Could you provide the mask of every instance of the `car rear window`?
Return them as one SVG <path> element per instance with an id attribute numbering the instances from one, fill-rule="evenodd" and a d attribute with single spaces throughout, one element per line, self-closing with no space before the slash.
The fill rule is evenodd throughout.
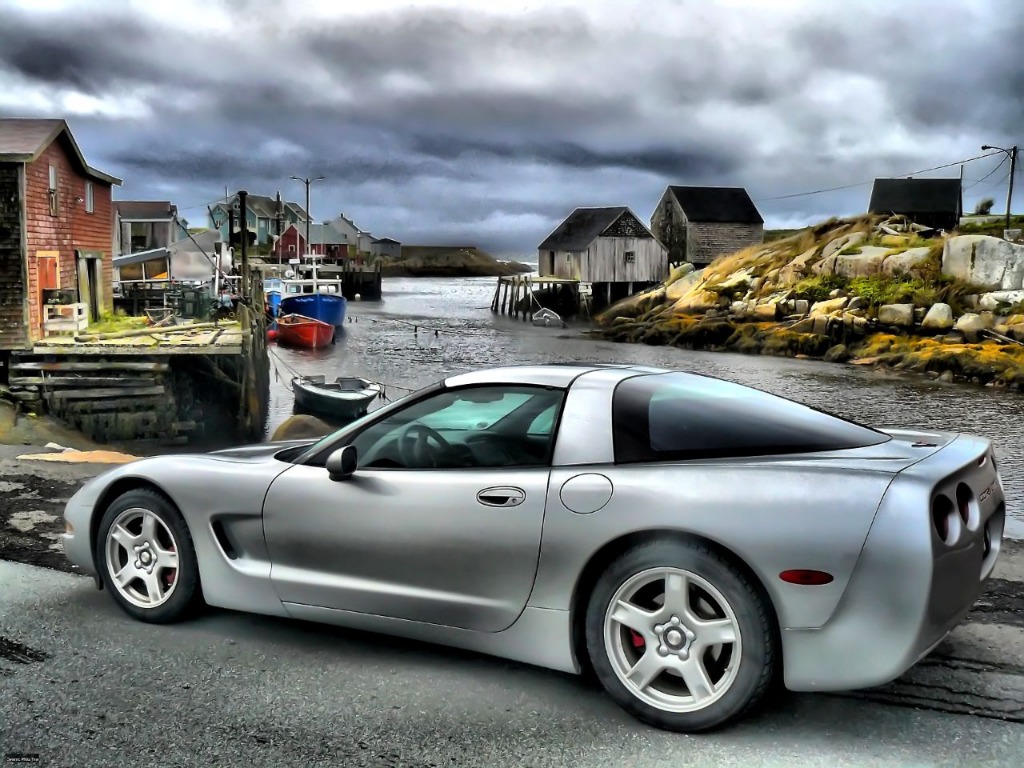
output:
<path id="1" fill-rule="evenodd" d="M 671 373 L 633 377 L 619 384 L 612 398 L 615 460 L 620 463 L 735 457 L 838 450 L 878 444 L 892 439 L 883 433 L 793 401 L 727 381 L 683 373 Z"/>

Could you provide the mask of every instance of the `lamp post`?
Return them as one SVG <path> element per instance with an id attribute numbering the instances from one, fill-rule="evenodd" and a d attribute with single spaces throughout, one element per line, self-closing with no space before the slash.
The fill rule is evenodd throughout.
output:
<path id="1" fill-rule="evenodd" d="M 313 181 L 324 180 L 324 176 L 320 175 L 312 179 L 310 178 L 302 178 L 295 176 L 291 176 L 291 180 L 296 180 L 305 185 L 305 210 L 307 219 L 306 224 L 306 255 L 310 255 L 310 185 Z"/>
<path id="2" fill-rule="evenodd" d="M 980 148 L 984 151 L 994 149 L 1006 153 L 1010 159 L 1010 168 L 1006 212 L 1006 223 L 1005 228 L 1010 230 L 1011 224 L 1011 210 L 1014 180 L 1018 150 L 1017 144 L 1008 149 L 991 145 L 984 145 Z"/>

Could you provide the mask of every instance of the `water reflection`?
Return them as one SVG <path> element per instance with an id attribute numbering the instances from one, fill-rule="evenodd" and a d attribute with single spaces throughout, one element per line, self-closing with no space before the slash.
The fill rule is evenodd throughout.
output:
<path id="1" fill-rule="evenodd" d="M 971 432 L 993 439 L 1007 492 L 1009 513 L 1020 519 L 1022 508 L 1024 442 L 1017 421 L 1023 396 L 1005 391 L 959 385 L 814 361 L 689 351 L 670 348 L 617 344 L 583 337 L 583 323 L 566 329 L 535 327 L 520 320 L 491 315 L 489 305 L 496 281 L 489 279 L 388 279 L 383 300 L 377 303 L 350 302 L 346 329 L 333 347 L 317 350 L 293 350 L 272 346 L 279 376 L 272 376 L 270 431 L 293 412 L 288 366 L 303 373 L 323 373 L 329 377 L 354 374 L 386 383 L 391 399 L 453 374 L 494 365 L 564 361 L 608 361 L 648 364 L 718 376 L 794 399 L 870 425 Z M 1008 529 L 1016 535 L 1024 535 L 1024 525 L 1017 521 Z"/>

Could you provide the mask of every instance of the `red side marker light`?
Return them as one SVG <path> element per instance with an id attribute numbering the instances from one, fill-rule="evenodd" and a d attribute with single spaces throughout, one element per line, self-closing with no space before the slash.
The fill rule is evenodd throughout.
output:
<path id="1" fill-rule="evenodd" d="M 833 581 L 834 577 L 830 574 L 823 571 L 803 569 L 785 570 L 779 574 L 779 578 L 785 582 L 798 585 L 811 586 L 825 585 Z"/>

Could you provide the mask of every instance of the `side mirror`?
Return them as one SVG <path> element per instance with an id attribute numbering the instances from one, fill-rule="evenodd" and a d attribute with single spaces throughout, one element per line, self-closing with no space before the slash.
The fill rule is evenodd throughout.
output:
<path id="1" fill-rule="evenodd" d="M 327 459 L 325 465 L 331 480 L 336 481 L 344 481 L 351 477 L 356 471 L 358 464 L 357 449 L 352 445 L 347 445 L 332 452 Z"/>

